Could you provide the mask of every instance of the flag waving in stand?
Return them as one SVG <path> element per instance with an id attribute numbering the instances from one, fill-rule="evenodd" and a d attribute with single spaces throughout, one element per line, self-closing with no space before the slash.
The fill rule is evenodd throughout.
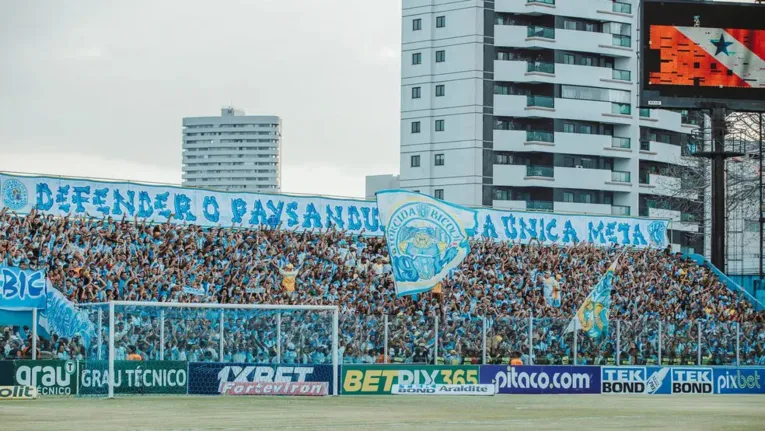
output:
<path id="1" fill-rule="evenodd" d="M 616 269 L 621 253 L 610 266 L 606 272 L 585 299 L 584 302 L 566 329 L 565 333 L 571 332 L 577 330 L 584 330 L 590 338 L 599 338 L 608 335 L 608 318 L 611 300 L 611 292 Z"/>
<path id="2" fill-rule="evenodd" d="M 380 217 L 385 229 L 385 237 L 391 260 L 397 296 L 409 295 L 436 289 L 440 292 L 440 282 L 463 261 L 470 251 L 469 238 L 474 235 L 477 224 L 477 214 L 475 210 L 448 203 L 422 194 L 398 190 L 377 192 L 377 201 Z"/>

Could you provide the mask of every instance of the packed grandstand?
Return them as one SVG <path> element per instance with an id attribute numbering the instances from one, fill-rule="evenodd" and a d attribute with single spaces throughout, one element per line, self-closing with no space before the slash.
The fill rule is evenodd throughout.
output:
<path id="1" fill-rule="evenodd" d="M 610 335 L 602 341 L 579 335 L 576 350 L 579 364 L 614 364 L 618 355 L 625 364 L 696 364 L 699 350 L 704 364 L 731 365 L 739 358 L 741 365 L 765 365 L 765 313 L 756 311 L 746 299 L 728 289 L 709 269 L 668 250 L 605 248 L 582 242 L 566 247 L 481 240 L 471 242 L 471 254 L 434 292 L 407 297 L 396 297 L 384 239 L 331 229 L 318 232 L 298 232 L 287 229 L 204 228 L 188 224 L 153 223 L 137 219 L 66 217 L 36 214 L 18 215 L 5 209 L 0 212 L 0 265 L 46 270 L 52 285 L 78 304 L 102 303 L 112 300 L 246 304 L 281 304 L 336 305 L 340 306 L 340 351 L 343 363 L 422 362 L 453 364 L 480 363 L 484 341 L 489 363 L 507 363 L 512 357 L 539 364 L 567 364 L 573 359 L 573 339 L 563 331 L 574 313 L 616 255 L 624 251 L 614 282 Z M 325 321 L 299 313 L 284 316 L 281 325 L 297 329 L 283 332 L 277 350 L 273 315 L 229 311 L 222 323 L 212 311 L 183 311 L 164 320 L 164 346 L 162 350 L 158 315 L 139 310 L 119 312 L 115 329 L 116 360 L 132 355 L 145 359 L 166 359 L 225 362 L 273 362 L 279 350 L 281 363 L 330 363 L 330 330 Z M 66 339 L 55 336 L 39 341 L 40 358 L 89 359 L 104 347 L 93 343 L 87 349 L 78 338 Z M 31 356 L 31 332 L 26 327 L 6 327 L 0 342 L 0 356 L 11 359 Z M 389 358 L 382 357 L 386 332 Z"/>

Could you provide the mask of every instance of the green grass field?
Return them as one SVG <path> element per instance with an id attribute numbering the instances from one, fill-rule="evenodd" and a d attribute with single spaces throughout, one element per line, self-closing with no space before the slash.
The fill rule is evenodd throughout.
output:
<path id="1" fill-rule="evenodd" d="M 44 398 L 32 401 L 3 401 L 0 405 L 0 430 L 249 430 L 254 429 L 311 430 L 316 429 L 347 430 L 394 429 L 441 430 L 501 430 L 518 429 L 551 430 L 597 429 L 601 430 L 638 429 L 704 430 L 721 429 L 765 429 L 765 398 L 757 396 L 642 396 L 560 395 L 555 396 L 436 397 L 406 396 L 354 396 L 315 398 L 259 397 L 201 397 L 197 396 L 127 397 L 112 400 L 72 398 Z"/>

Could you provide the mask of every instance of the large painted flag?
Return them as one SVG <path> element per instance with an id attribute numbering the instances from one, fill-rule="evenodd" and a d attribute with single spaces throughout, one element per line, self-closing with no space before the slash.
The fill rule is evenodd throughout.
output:
<path id="1" fill-rule="evenodd" d="M 422 194 L 398 190 L 388 190 L 377 193 L 377 205 L 382 224 L 385 226 L 385 237 L 388 248 L 394 275 L 395 287 L 398 296 L 409 295 L 431 290 L 453 269 L 459 265 L 470 252 L 468 239 L 475 234 L 477 224 L 477 211 L 445 202 Z"/>
<path id="2" fill-rule="evenodd" d="M 649 79 L 650 84 L 753 88 L 765 88 L 765 30 L 695 27 L 652 25 L 650 29 L 650 50 L 660 50 L 660 72 L 650 72 Z"/>
<path id="3" fill-rule="evenodd" d="M 582 330 L 588 334 L 591 338 L 599 338 L 608 334 L 608 318 L 611 300 L 611 291 L 616 268 L 619 258 L 617 257 L 597 284 L 592 290 L 586 298 L 584 302 L 566 329 L 566 333 L 578 330 Z"/>

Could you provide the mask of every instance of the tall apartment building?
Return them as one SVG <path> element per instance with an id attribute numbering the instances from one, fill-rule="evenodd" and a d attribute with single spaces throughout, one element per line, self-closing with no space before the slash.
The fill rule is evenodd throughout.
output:
<path id="1" fill-rule="evenodd" d="M 680 211 L 688 206 L 683 197 L 696 202 L 704 197 L 677 194 L 682 178 L 674 176 L 694 144 L 693 132 L 702 121 L 687 113 L 638 109 L 637 0 L 403 0 L 400 186 L 460 204 L 510 209 L 657 217 L 673 219 L 669 236 L 677 250 L 703 252 L 703 240 L 693 212 Z"/>
<path id="2" fill-rule="evenodd" d="M 183 119 L 183 186 L 200 187 L 224 191 L 279 192 L 281 184 L 281 144 L 282 130 L 281 119 L 276 116 L 247 116 L 243 111 L 229 107 L 221 109 L 221 116 L 207 117 L 189 117 Z"/>

